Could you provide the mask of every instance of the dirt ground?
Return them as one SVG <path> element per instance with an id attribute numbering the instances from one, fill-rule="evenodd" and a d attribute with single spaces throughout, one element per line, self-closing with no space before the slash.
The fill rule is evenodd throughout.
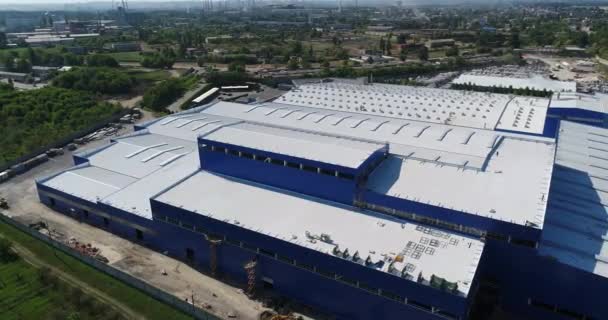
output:
<path id="1" fill-rule="evenodd" d="M 37 196 L 34 179 L 46 176 L 73 165 L 71 151 L 51 159 L 47 162 L 25 173 L 0 184 L 0 195 L 8 200 L 11 208 L 3 213 L 25 223 L 44 221 L 55 234 L 66 241 L 72 237 L 83 243 L 90 243 L 101 250 L 101 254 L 109 260 L 109 264 L 178 297 L 191 299 L 194 294 L 195 304 L 200 307 L 206 305 L 211 307 L 211 311 L 222 318 L 228 318 L 228 314 L 236 315 L 238 319 L 254 320 L 259 318 L 259 314 L 265 309 L 260 302 L 249 299 L 240 288 L 226 284 L 203 274 L 176 260 L 118 237 L 102 230 L 77 221 L 55 212 L 40 203 Z M 82 149 L 97 146 L 108 143 L 107 139 L 88 143 Z M 124 134 L 132 130 L 132 126 L 127 126 L 118 133 Z M 160 270 L 166 270 L 167 275 L 162 275 Z"/>

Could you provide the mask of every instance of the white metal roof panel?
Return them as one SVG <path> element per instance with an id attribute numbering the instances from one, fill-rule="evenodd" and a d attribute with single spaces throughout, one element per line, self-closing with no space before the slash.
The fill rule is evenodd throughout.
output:
<path id="1" fill-rule="evenodd" d="M 542 228 L 550 182 L 554 149 L 554 144 L 542 142 L 505 138 L 492 154 L 484 171 L 466 169 L 429 162 L 391 156 L 378 167 L 369 178 L 368 188 L 377 192 L 396 197 L 456 210 L 522 225 L 531 222 Z"/>
<path id="2" fill-rule="evenodd" d="M 334 83 L 310 83 L 302 85 L 278 98 L 276 102 L 300 106 L 342 111 L 427 122 L 488 129 L 494 129 L 505 106 L 510 99 L 507 95 L 415 87 L 380 84 L 371 84 L 365 85 L 336 82 Z"/>
<path id="3" fill-rule="evenodd" d="M 547 222 L 542 235 L 542 240 L 538 250 L 542 254 L 552 256 L 563 262 L 584 270 L 603 276 L 608 278 L 608 188 L 608 129 L 584 125 L 566 121 L 561 121 L 556 156 L 556 167 L 554 172 L 550 198 L 547 214 Z"/>
<path id="4" fill-rule="evenodd" d="M 221 128 L 203 136 L 203 138 L 220 142 L 281 154 L 354 168 L 358 168 L 374 152 L 383 147 L 382 144 L 304 131 L 299 131 L 283 128 L 267 126 L 250 123 L 240 123 Z"/>
<path id="5" fill-rule="evenodd" d="M 335 246 L 343 252 L 347 248 L 352 255 L 357 251 L 364 261 L 368 255 L 375 262 L 381 260 L 387 262 L 394 260 L 397 255 L 402 255 L 404 260 L 393 265 L 400 272 L 408 262 L 413 265 L 412 275 L 415 279 L 420 271 L 427 280 L 433 274 L 452 282 L 457 282 L 459 291 L 466 295 L 470 288 L 484 244 L 477 239 L 423 227 L 418 225 L 397 220 L 384 215 L 367 212 L 355 211 L 347 207 L 340 207 L 314 198 L 291 194 L 281 191 L 203 171 L 195 174 L 157 197 L 156 200 L 267 235 L 279 239 L 331 255 Z M 319 241 L 313 241 L 307 234 L 312 235 L 327 234 L 334 244 Z M 425 247 L 419 255 L 407 248 L 413 245 Z M 438 247 L 428 245 L 430 239 L 438 240 Z M 389 263 L 385 263 L 380 271 L 389 272 Z M 289 208 L 289 214 L 284 214 L 284 208 Z M 197 194 L 191 190 L 201 190 Z"/>
<path id="6" fill-rule="evenodd" d="M 136 181 L 134 178 L 101 168 L 90 166 L 84 166 L 71 169 L 57 175 L 42 183 L 49 187 L 66 193 L 75 196 L 94 202 L 111 194 L 119 190 Z"/>

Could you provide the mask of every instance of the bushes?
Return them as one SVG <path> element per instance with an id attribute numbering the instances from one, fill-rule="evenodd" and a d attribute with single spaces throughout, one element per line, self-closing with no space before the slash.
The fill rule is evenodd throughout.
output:
<path id="1" fill-rule="evenodd" d="M 194 76 L 189 76 L 181 78 L 170 79 L 163 81 L 148 89 L 143 96 L 142 105 L 144 107 L 159 112 L 165 111 L 166 107 L 183 95 L 183 94 L 196 79 Z"/>
<path id="2" fill-rule="evenodd" d="M 113 94 L 128 93 L 134 85 L 134 80 L 126 74 L 118 70 L 106 68 L 77 68 L 61 74 L 53 79 L 53 86 L 69 89 L 82 90 L 105 94 Z"/>
<path id="3" fill-rule="evenodd" d="M 17 259 L 18 259 L 18 255 L 12 250 L 12 244 L 9 240 L 2 238 L 0 238 L 0 263 L 4 263 L 11 262 Z"/>
<path id="4" fill-rule="evenodd" d="M 207 82 L 219 87 L 219 86 L 236 85 L 241 84 L 244 82 L 251 80 L 248 74 L 243 72 L 239 72 L 229 71 L 225 72 L 213 71 L 206 74 L 206 80 Z"/>
<path id="5" fill-rule="evenodd" d="M 175 58 L 166 54 L 162 54 L 156 53 L 150 56 L 146 56 L 140 61 L 141 66 L 148 68 L 165 68 L 170 69 L 175 62 Z"/>
<path id="6" fill-rule="evenodd" d="M 90 126 L 119 111 L 121 107 L 107 103 L 98 103 L 93 96 L 87 93 L 52 87 L 46 87 L 41 89 L 29 91 L 0 90 L 0 145 L 2 145 L 2 152 L 0 152 L 0 164 L 13 160 L 36 149 Z"/>
<path id="7" fill-rule="evenodd" d="M 87 61 L 87 65 L 93 67 L 108 67 L 112 68 L 119 67 L 119 64 L 117 60 L 110 56 L 101 54 L 95 54 L 93 55 L 89 55 L 86 60 Z"/>

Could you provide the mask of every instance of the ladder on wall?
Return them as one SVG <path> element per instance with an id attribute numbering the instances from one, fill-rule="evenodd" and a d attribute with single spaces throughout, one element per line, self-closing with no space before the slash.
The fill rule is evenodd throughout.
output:
<path id="1" fill-rule="evenodd" d="M 212 276 L 216 277 L 217 271 L 217 248 L 220 243 L 221 245 L 221 240 L 209 240 L 210 252 L 210 268 Z"/>
<path id="2" fill-rule="evenodd" d="M 247 286 L 246 293 L 248 296 L 252 296 L 254 292 L 256 281 L 256 273 L 257 261 L 253 260 L 244 265 L 244 268 L 247 274 Z"/>

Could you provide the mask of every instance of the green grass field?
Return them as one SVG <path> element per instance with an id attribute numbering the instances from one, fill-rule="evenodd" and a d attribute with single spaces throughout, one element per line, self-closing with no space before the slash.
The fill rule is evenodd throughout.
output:
<path id="1" fill-rule="evenodd" d="M 7 239 L 24 247 L 45 263 L 53 266 L 111 297 L 117 297 L 121 303 L 148 319 L 156 319 L 163 320 L 167 319 L 178 320 L 192 319 L 181 312 L 114 278 L 96 270 L 74 258 L 54 249 L 42 242 L 5 223 L 0 221 L 0 234 Z M 44 310 L 52 297 L 48 295 L 36 295 L 40 288 L 34 283 L 29 286 L 15 287 L 9 290 L 0 289 L 0 319 L 10 319 L 11 314 L 3 314 L 4 305 L 8 300 L 1 294 L 6 294 L 16 299 L 21 299 L 25 296 L 29 296 L 31 300 L 26 303 L 20 303 L 14 308 L 33 309 L 39 309 Z M 24 279 L 30 279 L 35 270 L 31 270 L 22 265 L 16 265 L 6 264 L 0 266 L 0 276 L 3 282 L 16 272 L 22 273 Z M 28 319 L 46 319 L 46 317 L 33 317 Z M 46 311 L 40 311 L 42 315 Z M 15 262 L 20 264 L 25 262 Z"/>
<path id="2" fill-rule="evenodd" d="M 11 319 L 43 319 L 45 314 L 51 314 L 56 307 L 62 308 L 62 306 L 54 306 L 50 303 L 55 299 L 51 296 L 57 296 L 59 292 L 48 290 L 37 278 L 37 269 L 21 260 L 8 263 L 0 264 L 0 318 L 8 320 Z"/>

